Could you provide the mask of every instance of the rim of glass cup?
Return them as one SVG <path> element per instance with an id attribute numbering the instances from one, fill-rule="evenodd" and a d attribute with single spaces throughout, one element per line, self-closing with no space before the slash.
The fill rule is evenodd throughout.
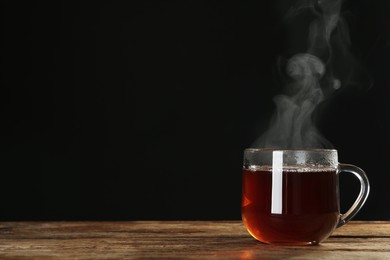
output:
<path id="1" fill-rule="evenodd" d="M 274 148 L 247 148 L 243 151 L 252 151 L 256 152 L 256 151 L 260 152 L 265 151 L 263 152 L 272 151 L 299 151 L 318 152 L 337 152 L 337 150 L 335 149 L 330 149 L 312 148 Z"/>
<path id="2" fill-rule="evenodd" d="M 283 167 L 287 167 L 286 168 L 295 166 L 311 168 L 326 167 L 334 168 L 338 168 L 339 163 L 338 160 L 338 153 L 336 149 L 303 148 L 293 149 L 288 148 L 284 149 L 274 148 L 248 148 L 244 150 L 244 161 L 243 166 L 244 168 L 256 166 L 256 167 L 261 166 L 270 166 L 273 162 L 273 152 L 281 152 L 283 155 Z M 301 158 L 303 161 L 299 162 L 296 156 L 301 157 L 302 155 L 306 155 L 310 157 Z"/>

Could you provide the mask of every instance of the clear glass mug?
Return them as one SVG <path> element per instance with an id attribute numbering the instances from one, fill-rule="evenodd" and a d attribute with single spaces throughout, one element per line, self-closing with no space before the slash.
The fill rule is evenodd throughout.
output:
<path id="1" fill-rule="evenodd" d="M 361 208 L 369 195 L 369 182 L 363 170 L 355 166 L 339 163 L 336 150 L 327 149 L 289 150 L 257 149 L 249 148 L 244 151 L 244 157 L 241 212 L 243 221 L 248 231 L 255 239 L 268 244 L 306 245 L 317 244 L 329 237 L 334 230 L 348 222 Z M 340 214 L 339 197 L 339 175 L 342 171 L 354 174 L 360 180 L 361 188 L 358 197 L 350 209 L 344 214 Z"/>

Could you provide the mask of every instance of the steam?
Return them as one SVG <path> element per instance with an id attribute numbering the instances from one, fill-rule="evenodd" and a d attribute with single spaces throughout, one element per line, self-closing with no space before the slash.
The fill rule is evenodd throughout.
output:
<path id="1" fill-rule="evenodd" d="M 313 113 L 318 105 L 335 90 L 340 88 L 341 84 L 340 80 L 334 78 L 329 64 L 332 57 L 332 49 L 330 44 L 330 40 L 335 29 L 341 22 L 340 18 L 341 0 L 302 0 L 297 2 L 297 6 L 288 12 L 288 17 L 294 17 L 304 10 L 309 10 L 315 14 L 315 18 L 311 23 L 309 27 L 306 52 L 293 55 L 286 63 L 286 75 L 291 79 L 285 90 L 286 94 L 279 95 L 274 98 L 276 106 L 276 112 L 272 120 L 269 129 L 254 143 L 254 147 L 273 148 L 328 148 L 332 146 L 319 132 L 312 121 Z"/>

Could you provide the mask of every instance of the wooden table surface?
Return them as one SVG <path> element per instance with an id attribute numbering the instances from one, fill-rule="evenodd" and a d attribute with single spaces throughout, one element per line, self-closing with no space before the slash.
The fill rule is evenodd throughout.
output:
<path id="1" fill-rule="evenodd" d="M 241 221 L 137 221 L 135 222 L 0 222 L 0 259 L 116 259 L 120 258 L 133 259 L 181 259 L 185 258 L 196 259 L 328 259 L 390 259 L 390 222 L 351 222 L 340 228 L 327 240 L 318 246 L 272 246 L 263 244 L 253 239 L 246 231 Z"/>

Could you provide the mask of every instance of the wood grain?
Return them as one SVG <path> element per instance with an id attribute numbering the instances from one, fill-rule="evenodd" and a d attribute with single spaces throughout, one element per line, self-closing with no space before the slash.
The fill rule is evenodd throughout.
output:
<path id="1" fill-rule="evenodd" d="M 390 222 L 351 222 L 340 228 L 327 240 L 318 246 L 274 246 L 266 245 L 256 241 L 249 235 L 240 221 L 139 221 L 135 222 L 0 222 L 0 259 L 116 259 L 120 258 L 135 259 L 278 259 L 390 259 Z"/>

